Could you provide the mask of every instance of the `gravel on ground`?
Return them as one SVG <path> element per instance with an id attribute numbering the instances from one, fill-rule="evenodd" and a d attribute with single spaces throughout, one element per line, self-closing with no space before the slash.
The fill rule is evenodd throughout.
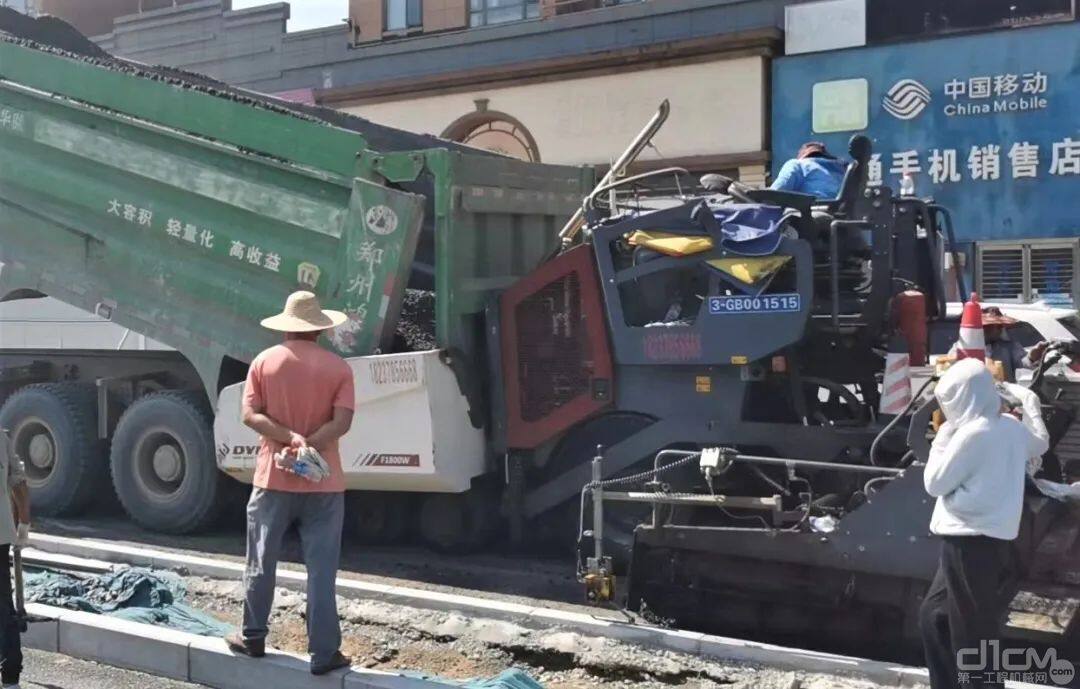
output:
<path id="1" fill-rule="evenodd" d="M 466 616 L 460 613 L 423 610 L 372 600 L 338 598 L 338 607 L 342 622 L 343 650 L 359 666 L 387 671 L 421 672 L 459 680 L 493 676 L 512 666 L 523 669 L 549 689 L 591 689 L 602 686 L 636 689 L 666 689 L 673 686 L 694 689 L 875 689 L 882 685 L 854 678 L 783 670 L 642 647 L 599 636 L 590 636 L 562 629 L 534 629 L 510 622 Z M 306 652 L 305 594 L 281 588 L 277 589 L 271 621 L 270 646 L 301 655 Z M 239 623 L 243 589 L 241 582 L 188 576 L 188 602 L 230 623 Z"/>

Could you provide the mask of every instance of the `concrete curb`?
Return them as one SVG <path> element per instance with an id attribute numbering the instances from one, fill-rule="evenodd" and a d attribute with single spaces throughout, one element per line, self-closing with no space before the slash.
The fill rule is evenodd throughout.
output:
<path id="1" fill-rule="evenodd" d="M 23 645 L 28 648 L 57 653 L 118 667 L 221 689 L 444 689 L 452 685 L 438 681 L 361 669 L 343 670 L 321 677 L 311 676 L 307 660 L 301 657 L 270 650 L 265 658 L 256 660 L 231 653 L 223 641 L 99 615 L 34 604 L 27 605 L 28 612 L 47 620 L 32 624 L 28 633 L 23 636 Z"/>
<path id="2" fill-rule="evenodd" d="M 905 687 L 928 683 L 927 670 L 897 664 L 670 629 L 606 619 L 586 614 L 427 590 L 338 578 L 337 583 L 338 594 L 348 598 L 371 599 L 414 608 L 443 611 L 455 611 L 479 617 L 513 622 L 538 629 L 557 628 L 606 637 L 647 647 L 712 657 L 719 660 L 769 665 L 778 669 L 848 675 L 888 686 Z M 51 558 L 59 556 L 96 559 L 99 567 L 111 563 L 185 571 L 193 575 L 226 580 L 242 578 L 244 566 L 240 563 L 96 541 L 39 534 L 31 534 L 33 548 L 23 552 L 27 561 L 50 565 Z M 303 591 L 306 583 L 305 572 L 278 568 L 278 586 Z M 1029 685 L 1009 683 L 1009 688 L 1022 689 Z"/>

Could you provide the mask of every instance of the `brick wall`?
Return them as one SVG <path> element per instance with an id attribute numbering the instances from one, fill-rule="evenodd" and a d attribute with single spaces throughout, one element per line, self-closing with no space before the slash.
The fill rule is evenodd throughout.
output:
<path id="1" fill-rule="evenodd" d="M 383 0 L 350 0 L 349 7 L 349 14 L 354 30 L 354 40 L 356 43 L 381 40 L 385 21 Z"/>
<path id="2" fill-rule="evenodd" d="M 422 0 L 423 6 L 422 12 L 424 32 L 432 32 L 466 27 L 468 23 L 468 0 Z"/>

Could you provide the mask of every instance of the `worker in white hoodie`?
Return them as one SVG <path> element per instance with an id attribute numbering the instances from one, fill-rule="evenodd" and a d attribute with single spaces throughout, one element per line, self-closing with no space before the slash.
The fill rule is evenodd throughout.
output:
<path id="1" fill-rule="evenodd" d="M 931 532 L 943 538 L 939 568 L 923 602 L 920 614 L 920 625 L 932 689 L 943 689 L 961 686 L 992 686 L 977 671 L 964 678 L 958 668 L 958 654 L 966 649 L 979 649 L 980 643 L 995 638 L 1001 609 L 1000 590 L 1009 573 L 1009 543 L 1018 537 L 1025 485 L 1025 472 L 1037 470 L 1039 458 L 1048 450 L 1048 436 L 1042 420 L 1039 399 L 1030 389 L 1006 383 L 1007 391 L 1023 404 L 1023 420 L 1003 412 L 1002 398 L 984 362 L 967 358 L 950 367 L 938 383 L 934 393 L 947 420 L 939 430 L 933 442 L 924 474 L 925 489 L 937 499 L 930 523 Z M 975 650 L 962 656 L 970 660 L 978 657 Z"/>

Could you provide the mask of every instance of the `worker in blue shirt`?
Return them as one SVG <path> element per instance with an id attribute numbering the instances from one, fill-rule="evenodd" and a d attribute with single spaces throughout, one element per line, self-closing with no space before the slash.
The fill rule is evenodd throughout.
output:
<path id="1" fill-rule="evenodd" d="M 788 160 L 781 168 L 771 186 L 775 190 L 797 192 L 812 195 L 821 199 L 835 199 L 838 195 L 847 165 L 828 152 L 824 144 L 820 142 L 807 142 L 800 148 L 795 159 Z"/>

